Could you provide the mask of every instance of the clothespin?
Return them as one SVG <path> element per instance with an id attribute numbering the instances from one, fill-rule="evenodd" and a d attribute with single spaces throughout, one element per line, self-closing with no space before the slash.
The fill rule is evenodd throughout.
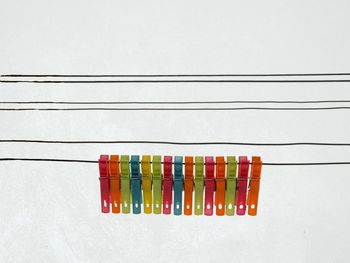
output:
<path id="1" fill-rule="evenodd" d="M 161 163 L 161 156 L 156 155 L 158 156 L 153 156 L 152 164 L 153 174 L 153 210 L 154 214 L 161 214 L 162 194 L 162 182 Z"/>
<path id="2" fill-rule="evenodd" d="M 110 184 L 110 192 L 112 208 L 112 213 L 120 213 L 121 194 L 120 191 L 120 178 L 119 159 L 119 155 L 111 155 L 110 157 L 109 164 Z"/>
<path id="3" fill-rule="evenodd" d="M 143 155 L 142 158 L 141 164 L 142 168 L 142 185 L 143 193 L 144 201 L 143 199 L 144 207 L 144 214 L 148 214 L 152 213 L 152 189 L 151 166 L 151 159 L 150 155 Z"/>
<path id="4" fill-rule="evenodd" d="M 250 163 L 246 156 L 240 156 L 239 159 L 238 179 L 238 183 L 237 198 L 236 197 L 237 205 L 236 203 L 237 209 L 237 215 L 244 215 L 246 210 L 246 203 L 247 189 L 248 181 L 247 183 L 248 177 L 248 172 Z"/>
<path id="5" fill-rule="evenodd" d="M 247 203 L 248 207 L 248 215 L 255 216 L 256 216 L 257 212 L 258 204 L 258 200 L 260 184 L 261 171 L 262 167 L 262 163 L 261 158 L 257 156 L 253 156 L 252 159 L 251 171 L 250 175 L 249 186 Z"/>
<path id="6" fill-rule="evenodd" d="M 191 156 L 186 156 L 185 159 L 185 173 L 184 186 L 185 190 L 184 197 L 184 214 L 187 215 L 191 215 L 192 213 L 193 192 L 193 157 Z"/>
<path id="7" fill-rule="evenodd" d="M 181 156 L 176 156 L 174 162 L 174 215 L 181 215 L 182 213 L 182 202 L 183 182 L 183 157 Z"/>
<path id="8" fill-rule="evenodd" d="M 130 190 L 130 175 L 129 160 L 129 156 L 127 155 L 121 155 L 121 183 L 122 203 L 122 213 L 130 213 L 130 203 L 131 199 Z"/>
<path id="9" fill-rule="evenodd" d="M 169 214 L 171 213 L 172 199 L 172 186 L 173 182 L 172 175 L 172 156 L 164 156 L 163 169 L 164 176 L 163 181 L 163 214 Z"/>
<path id="10" fill-rule="evenodd" d="M 210 217 L 213 213 L 213 200 L 215 187 L 214 174 L 214 158 L 212 157 L 205 157 L 205 199 L 204 214 Z"/>
<path id="11" fill-rule="evenodd" d="M 202 215 L 203 213 L 203 195 L 204 181 L 204 177 L 203 172 L 204 168 L 203 157 L 195 157 L 195 205 L 195 215 Z"/>
<path id="12" fill-rule="evenodd" d="M 236 194 L 236 178 L 237 162 L 235 156 L 228 156 L 227 159 L 227 169 L 226 188 L 225 201 L 226 211 L 226 215 L 232 216 L 235 212 Z"/>
<path id="13" fill-rule="evenodd" d="M 141 192 L 141 181 L 139 161 L 139 156 L 135 155 L 131 155 L 131 186 L 132 196 L 133 210 L 133 214 L 140 214 L 141 212 L 142 195 Z"/>
<path id="14" fill-rule="evenodd" d="M 108 155 L 100 155 L 99 162 L 98 160 L 99 165 L 100 181 L 101 204 L 101 209 L 102 213 L 109 213 L 110 209 L 110 202 L 109 181 L 109 171 L 108 167 L 109 157 Z"/>
<path id="15" fill-rule="evenodd" d="M 220 157 L 216 157 L 216 192 L 215 196 L 216 214 L 220 216 L 225 214 L 225 165 L 226 167 L 225 158 L 221 156 Z"/>

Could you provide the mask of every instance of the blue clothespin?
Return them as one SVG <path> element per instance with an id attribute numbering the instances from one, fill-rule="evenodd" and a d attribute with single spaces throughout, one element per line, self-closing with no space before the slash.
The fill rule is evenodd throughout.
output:
<path id="1" fill-rule="evenodd" d="M 133 214 L 140 214 L 141 212 L 142 195 L 141 194 L 141 179 L 139 163 L 139 156 L 135 155 L 131 155 L 131 184 L 132 198 L 133 210 Z"/>
<path id="2" fill-rule="evenodd" d="M 182 201 L 183 181 L 183 157 L 181 156 L 175 156 L 174 163 L 174 215 L 181 215 L 182 213 Z"/>

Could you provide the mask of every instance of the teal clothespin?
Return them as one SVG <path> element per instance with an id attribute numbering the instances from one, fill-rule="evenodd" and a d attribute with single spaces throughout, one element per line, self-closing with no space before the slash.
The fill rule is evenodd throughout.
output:
<path id="1" fill-rule="evenodd" d="M 141 177 L 140 173 L 139 156 L 133 155 L 131 157 L 131 186 L 132 196 L 133 214 L 140 214 L 141 212 L 142 195 L 141 194 Z"/>
<path id="2" fill-rule="evenodd" d="M 181 156 L 176 156 L 174 162 L 174 215 L 181 215 L 182 213 L 182 202 L 183 182 L 183 157 Z"/>

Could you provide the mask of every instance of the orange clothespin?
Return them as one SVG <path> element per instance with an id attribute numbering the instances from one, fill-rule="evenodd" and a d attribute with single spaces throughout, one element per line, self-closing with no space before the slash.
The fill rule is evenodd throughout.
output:
<path id="1" fill-rule="evenodd" d="M 193 192 L 193 169 L 194 165 L 192 156 L 186 156 L 185 159 L 185 172 L 184 187 L 185 191 L 184 198 L 184 214 L 187 215 L 192 215 Z"/>
<path id="2" fill-rule="evenodd" d="M 258 200 L 260 184 L 261 171 L 262 167 L 262 163 L 261 158 L 257 156 L 253 156 L 252 159 L 251 173 L 250 175 L 249 186 L 247 202 L 248 208 L 248 215 L 253 216 L 257 215 Z"/>
<path id="3" fill-rule="evenodd" d="M 216 215 L 224 215 L 225 213 L 225 186 L 226 188 L 225 179 L 225 165 L 226 167 L 225 158 L 221 156 L 220 157 L 216 157 L 216 190 L 215 199 L 216 211 Z"/>
<path id="4" fill-rule="evenodd" d="M 120 191 L 120 178 L 119 159 L 119 155 L 111 155 L 110 158 L 109 162 L 110 182 L 110 193 L 112 208 L 112 213 L 120 213 L 121 194 Z"/>

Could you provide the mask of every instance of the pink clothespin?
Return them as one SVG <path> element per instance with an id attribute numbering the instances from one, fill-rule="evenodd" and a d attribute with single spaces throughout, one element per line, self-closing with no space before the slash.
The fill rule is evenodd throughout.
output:
<path id="1" fill-rule="evenodd" d="M 172 177 L 172 156 L 164 156 L 163 169 L 164 178 L 163 181 L 163 214 L 171 214 L 172 198 L 172 186 L 173 182 Z"/>
<path id="2" fill-rule="evenodd" d="M 109 163 L 109 156 L 107 155 L 100 155 L 100 158 L 98 162 L 99 164 L 100 182 L 101 202 L 101 207 L 102 213 L 109 213 L 110 211 L 110 201 L 109 180 L 109 171 L 108 167 Z"/>
<path id="3" fill-rule="evenodd" d="M 241 156 L 239 157 L 239 161 L 238 178 L 237 176 L 238 182 L 238 186 L 236 202 L 237 211 L 237 215 L 244 215 L 246 210 L 246 198 L 247 194 L 248 176 L 248 172 L 250 163 L 246 156 Z"/>
<path id="4" fill-rule="evenodd" d="M 213 200 L 215 187 L 214 174 L 214 158 L 212 157 L 205 157 L 205 205 L 204 214 L 210 217 L 213 213 Z"/>

